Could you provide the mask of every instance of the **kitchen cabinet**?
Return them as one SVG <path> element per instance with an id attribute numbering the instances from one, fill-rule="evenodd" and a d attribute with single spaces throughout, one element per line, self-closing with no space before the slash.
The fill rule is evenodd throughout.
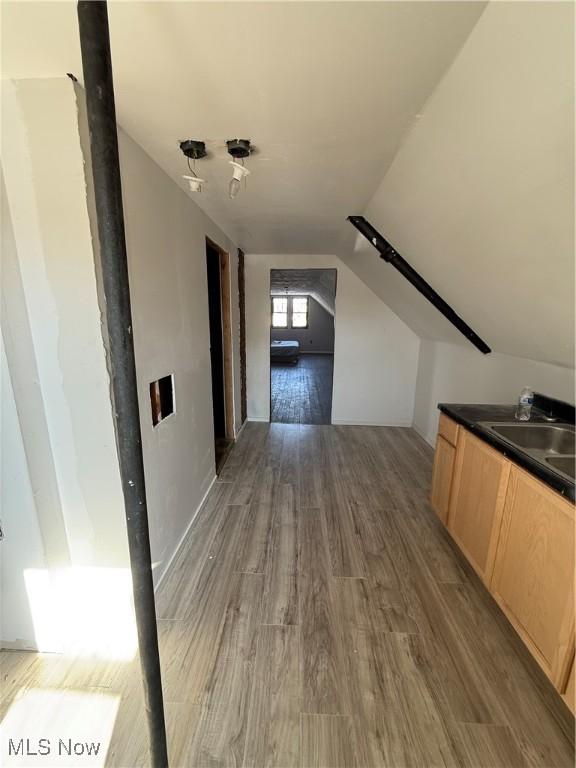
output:
<path id="1" fill-rule="evenodd" d="M 563 693 L 566 686 L 574 651 L 574 506 L 541 482 L 514 465 L 511 471 L 503 514 L 501 531 L 496 554 L 492 586 L 493 595 L 536 659 L 557 688 Z"/>
<path id="2" fill-rule="evenodd" d="M 548 676 L 573 712 L 575 707 L 574 635 L 575 631 L 574 586 L 575 551 L 574 533 L 575 513 L 574 504 L 519 467 L 472 433 L 443 414 L 441 418 L 434 465 L 431 504 L 461 550 L 483 581 L 536 660 Z"/>
<path id="3" fill-rule="evenodd" d="M 465 429 L 459 431 L 447 526 L 452 536 L 486 585 L 490 586 L 511 463 L 499 453 Z"/>

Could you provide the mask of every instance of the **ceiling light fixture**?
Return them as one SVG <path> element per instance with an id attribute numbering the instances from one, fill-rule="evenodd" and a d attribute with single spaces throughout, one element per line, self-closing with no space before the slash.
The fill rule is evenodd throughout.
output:
<path id="1" fill-rule="evenodd" d="M 234 158 L 229 162 L 233 167 L 233 174 L 229 184 L 229 194 L 230 198 L 235 198 L 240 190 L 242 180 L 246 180 L 247 176 L 252 172 L 244 166 L 244 159 L 250 155 L 253 150 L 249 139 L 234 139 L 226 141 L 228 153 Z"/>
<path id="2" fill-rule="evenodd" d="M 235 161 L 230 161 L 230 163 L 233 167 L 233 176 L 229 183 L 229 194 L 230 198 L 235 198 L 240 190 L 241 186 L 241 181 L 247 177 L 251 172 L 242 164 Z"/>
<path id="3" fill-rule="evenodd" d="M 206 156 L 205 142 L 198 140 L 191 139 L 180 142 L 180 148 L 187 159 L 188 167 L 191 175 L 182 175 L 182 178 L 187 180 L 189 185 L 190 191 L 194 193 L 202 191 L 202 185 L 206 183 L 205 179 L 200 178 L 196 172 L 196 161 Z M 189 161 L 192 160 L 192 165 Z"/>

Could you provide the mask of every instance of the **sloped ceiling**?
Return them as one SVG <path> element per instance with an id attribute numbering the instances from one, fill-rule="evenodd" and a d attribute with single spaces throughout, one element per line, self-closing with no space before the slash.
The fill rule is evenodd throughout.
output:
<path id="1" fill-rule="evenodd" d="M 398 250 L 495 351 L 570 366 L 574 365 L 574 72 L 573 3 L 491 3 L 396 156 L 364 215 Z M 373 248 L 351 228 L 341 252 L 342 258 L 384 301 L 422 337 L 468 342 L 390 266 L 381 261 Z"/>
<path id="2" fill-rule="evenodd" d="M 455 2 L 110 2 L 110 20 L 119 122 L 179 185 L 185 168 L 176 142 L 188 137 L 206 138 L 211 157 L 201 169 L 209 181 L 202 196 L 193 198 L 248 253 L 310 253 L 335 253 L 420 336 L 467 344 L 466 340 L 360 238 L 344 217 L 362 212 L 495 351 L 567 365 L 574 364 L 573 117 L 573 3 L 564 2 L 519 2 Z M 3 2 L 2 7 L 2 69 L 4 77 L 46 77 L 81 72 L 75 2 Z M 248 162 L 253 172 L 246 190 L 234 201 L 227 200 L 228 165 L 223 141 L 234 136 L 250 137 L 259 150 Z"/>
<path id="3" fill-rule="evenodd" d="M 112 2 L 109 11 L 117 110 L 120 124 L 184 190 L 188 184 L 180 177 L 187 171 L 177 140 L 192 137 L 206 140 L 211 157 L 199 164 L 198 170 L 207 180 L 203 194 L 193 198 L 245 251 L 263 253 L 334 253 L 348 214 L 363 208 L 377 188 L 404 135 L 475 24 L 486 3 L 480 2 Z M 70 72 L 82 79 L 75 2 L 3 2 L 2 77 L 50 77 Z M 233 201 L 228 199 L 229 164 L 224 140 L 237 137 L 251 138 L 258 150 L 247 164 L 252 171 L 247 188 Z"/>
<path id="4" fill-rule="evenodd" d="M 336 269 L 272 269 L 270 278 L 271 290 L 272 295 L 286 294 L 291 295 L 310 295 L 327 311 L 333 316 L 335 312 L 336 274 Z"/>

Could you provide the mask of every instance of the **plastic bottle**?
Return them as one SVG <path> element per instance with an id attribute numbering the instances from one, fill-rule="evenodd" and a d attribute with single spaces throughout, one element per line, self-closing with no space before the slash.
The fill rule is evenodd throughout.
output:
<path id="1" fill-rule="evenodd" d="M 530 418 L 534 394 L 532 388 L 528 387 L 524 387 L 519 395 L 517 409 L 515 415 L 515 419 L 522 421 L 528 421 Z"/>

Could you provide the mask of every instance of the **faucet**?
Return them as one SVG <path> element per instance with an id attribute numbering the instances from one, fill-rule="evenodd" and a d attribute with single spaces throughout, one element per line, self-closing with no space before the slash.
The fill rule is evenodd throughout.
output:
<path id="1" fill-rule="evenodd" d="M 550 422 L 551 423 L 556 422 L 559 420 L 557 416 L 555 416 L 552 410 L 551 410 L 547 412 L 542 410 L 538 408 L 535 408 L 538 412 L 546 422 Z"/>

